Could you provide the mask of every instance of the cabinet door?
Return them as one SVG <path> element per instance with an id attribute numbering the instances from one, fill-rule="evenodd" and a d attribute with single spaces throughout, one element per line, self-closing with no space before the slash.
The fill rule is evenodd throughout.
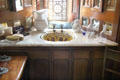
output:
<path id="1" fill-rule="evenodd" d="M 82 51 L 78 50 L 74 50 L 73 54 L 74 56 L 74 65 L 73 76 L 73 80 L 89 80 L 89 73 L 88 71 L 89 67 L 88 69 L 89 65 L 88 66 L 89 62 L 89 51 L 84 51 L 80 50 Z"/>
<path id="2" fill-rule="evenodd" d="M 103 66 L 103 60 L 101 59 L 97 59 L 93 61 L 93 67 L 92 80 L 102 80 L 102 76 Z"/>
<path id="3" fill-rule="evenodd" d="M 88 76 L 87 69 L 88 69 L 87 65 L 88 67 L 88 60 L 84 60 L 80 59 L 82 60 L 75 60 L 74 63 L 74 80 L 87 80 Z"/>
<path id="4" fill-rule="evenodd" d="M 67 60 L 55 60 L 53 63 L 53 68 L 54 66 L 53 73 L 54 77 L 53 80 L 70 80 L 69 77 L 69 65 Z"/>
<path id="5" fill-rule="evenodd" d="M 50 80 L 50 75 L 49 62 L 48 60 L 44 60 L 36 59 L 31 61 L 30 72 L 30 80 Z"/>
<path id="6" fill-rule="evenodd" d="M 52 66 L 53 70 L 53 74 L 52 72 L 53 76 L 53 79 L 51 80 L 70 80 L 70 66 L 69 53 L 70 55 L 69 51 L 63 50 L 56 50 L 54 51 L 53 52 L 53 59 L 52 57 L 53 61 L 53 68 Z"/>
<path id="7" fill-rule="evenodd" d="M 49 54 L 48 52 L 50 51 L 46 50 L 48 51 L 44 50 L 42 51 L 41 49 L 40 51 L 36 51 L 29 53 L 30 59 L 31 57 L 30 66 L 30 80 L 50 80 L 50 60 L 49 57 L 50 59 Z"/>
<path id="8" fill-rule="evenodd" d="M 93 67 L 92 76 L 92 80 L 102 80 L 102 76 L 103 66 L 103 59 L 104 53 L 104 49 L 94 49 L 92 59 L 93 57 Z"/>

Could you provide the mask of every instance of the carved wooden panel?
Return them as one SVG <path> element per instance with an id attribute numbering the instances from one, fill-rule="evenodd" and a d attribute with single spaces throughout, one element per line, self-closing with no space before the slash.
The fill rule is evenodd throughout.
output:
<path id="1" fill-rule="evenodd" d="M 30 63 L 30 72 L 29 70 L 30 74 L 30 80 L 50 80 L 50 69 L 49 65 L 50 67 L 49 62 L 50 64 L 49 60 L 45 59 L 33 59 L 35 60 L 31 60 Z"/>
<path id="2" fill-rule="evenodd" d="M 54 60 L 53 63 L 53 68 L 54 66 L 53 71 L 53 79 L 51 80 L 70 80 L 70 78 L 68 77 L 70 77 L 69 73 L 69 69 L 70 65 L 68 63 L 70 62 L 67 60 Z"/>
<path id="3" fill-rule="evenodd" d="M 88 71 L 87 73 L 88 69 L 88 60 L 82 59 L 78 60 L 74 60 L 74 69 L 73 76 L 73 80 L 88 80 Z"/>

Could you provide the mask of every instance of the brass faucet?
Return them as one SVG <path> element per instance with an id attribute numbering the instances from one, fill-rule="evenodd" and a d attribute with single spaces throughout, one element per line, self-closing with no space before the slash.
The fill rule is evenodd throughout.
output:
<path id="1" fill-rule="evenodd" d="M 61 33 L 63 33 L 63 25 L 61 23 Z"/>

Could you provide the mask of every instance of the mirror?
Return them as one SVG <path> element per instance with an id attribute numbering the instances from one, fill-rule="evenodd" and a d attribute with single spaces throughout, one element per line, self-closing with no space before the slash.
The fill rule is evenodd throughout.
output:
<path id="1" fill-rule="evenodd" d="M 105 27 L 105 31 L 104 34 L 111 36 L 112 34 L 113 25 L 111 23 L 105 22 L 103 26 L 104 29 Z"/>
<path id="2" fill-rule="evenodd" d="M 87 27 L 89 24 L 89 18 L 86 17 L 82 17 L 82 25 L 83 27 Z"/>
<path id="3" fill-rule="evenodd" d="M 92 19 L 92 29 L 96 31 L 99 31 L 100 23 L 100 21 L 95 19 Z"/>

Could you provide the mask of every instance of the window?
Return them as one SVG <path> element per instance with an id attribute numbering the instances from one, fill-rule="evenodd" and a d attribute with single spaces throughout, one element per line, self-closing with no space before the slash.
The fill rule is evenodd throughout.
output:
<path id="1" fill-rule="evenodd" d="M 67 19 L 67 0 L 49 0 L 48 4 L 49 12 L 49 20 L 62 21 L 68 20 Z"/>

